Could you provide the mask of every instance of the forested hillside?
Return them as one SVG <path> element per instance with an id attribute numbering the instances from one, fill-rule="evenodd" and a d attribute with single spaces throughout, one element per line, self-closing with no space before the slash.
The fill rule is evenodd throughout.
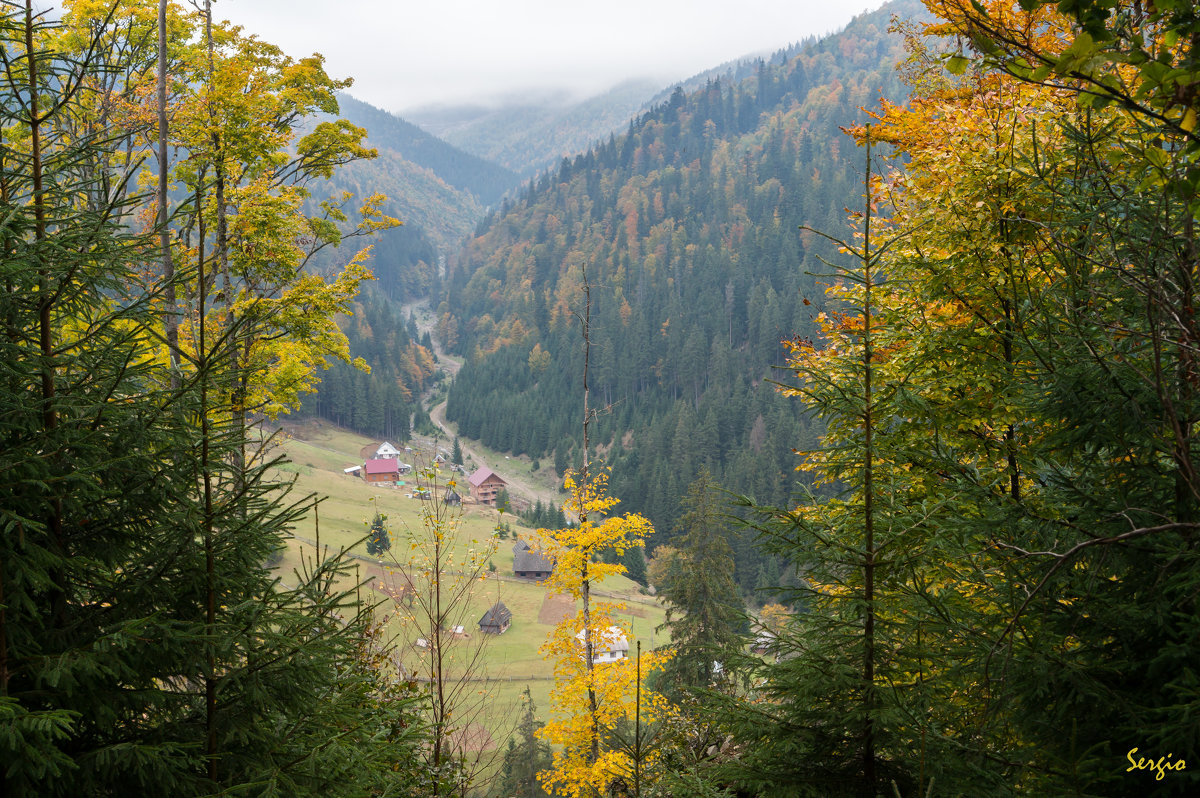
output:
<path id="1" fill-rule="evenodd" d="M 394 116 L 342 93 L 338 95 L 339 110 L 347 120 L 369 131 L 366 143 L 377 151 L 376 157 L 347 164 L 318 189 L 332 196 L 347 190 L 360 197 L 382 192 L 381 210 L 403 223 L 372 235 L 370 258 L 365 261 L 376 281 L 363 291 L 351 314 L 340 315 L 338 322 L 348 341 L 350 354 L 367 368 L 333 361 L 313 393 L 305 397 L 299 413 L 321 417 L 356 431 L 406 441 L 414 416 L 424 416 L 419 398 L 434 370 L 431 341 L 422 348 L 400 318 L 399 304 L 428 297 L 440 291 L 439 265 L 446 251 L 458 245 L 483 215 L 486 204 L 498 201 L 503 192 L 516 185 L 516 174 L 448 145 Z M 330 246 L 310 261 L 310 268 L 321 273 L 335 273 L 345 268 L 354 253 Z"/>
<path id="2" fill-rule="evenodd" d="M 806 45 L 793 58 L 755 65 L 750 77 L 733 84 L 714 79 L 692 94 L 680 90 L 618 135 L 537 179 L 516 201 L 490 216 L 450 267 L 438 329 L 444 344 L 468 359 L 449 395 L 447 414 L 465 434 L 496 448 L 554 461 L 559 469 L 579 459 L 582 355 L 579 326 L 584 280 L 592 286 L 591 392 L 602 408 L 593 438 L 613 472 L 613 493 L 655 521 L 657 543 L 669 539 L 682 497 L 702 466 L 710 468 L 719 483 L 766 501 L 782 501 L 795 481 L 793 449 L 816 445 L 816 429 L 797 404 L 776 393 L 768 383 L 784 360 L 784 338 L 815 335 L 815 306 L 822 304 L 821 259 L 835 252 L 821 237 L 798 229 L 804 224 L 835 233 L 845 231 L 845 209 L 861 192 L 861 162 L 839 128 L 863 116 L 858 107 L 903 94 L 893 67 L 903 58 L 899 37 L 886 33 L 891 14 L 914 10 L 911 4 L 860 17 L 839 35 Z M 745 546 L 739 553 L 739 579 L 752 588 L 759 565 Z"/>
<path id="3" fill-rule="evenodd" d="M 470 193 L 452 187 L 431 170 L 412 163 L 385 148 L 380 150 L 380 157 L 370 161 L 349 163 L 319 188 L 332 194 L 346 190 L 360 198 L 379 192 L 388 198 L 382 209 L 390 215 L 403 221 L 405 225 L 419 228 L 423 235 L 440 250 L 456 246 L 472 229 L 484 212 L 484 206 Z M 406 250 L 405 244 L 397 244 L 397 249 Z"/>
<path id="4" fill-rule="evenodd" d="M 437 278 L 437 266 L 440 255 L 459 246 L 491 204 L 519 183 L 516 173 L 457 149 L 399 118 L 343 93 L 338 95 L 340 114 L 349 122 L 369 132 L 366 144 L 377 151 L 377 157 L 349 163 L 315 189 L 322 197 L 348 191 L 358 198 L 378 193 L 386 197 L 380 209 L 403 222 L 403 226 L 381 231 L 375 237 L 371 267 L 385 292 L 394 299 L 404 301 L 429 295 Z M 314 261 L 314 268 L 329 272 L 344 267 L 350 256 L 328 249 Z"/>
<path id="5" fill-rule="evenodd" d="M 422 392 L 429 387 L 436 370 L 428 334 L 419 342 L 416 328 L 405 324 L 395 303 L 378 290 L 365 288 L 349 313 L 339 319 L 339 325 L 347 337 L 350 355 L 368 365 L 369 371 L 344 362 L 333 362 L 324 373 L 317 391 L 305 397 L 299 413 L 322 418 L 349 429 L 373 436 L 381 436 L 398 443 L 409 440 L 411 423 L 421 426 L 426 414 L 420 400 Z"/>
<path id="6" fill-rule="evenodd" d="M 376 108 L 345 93 L 338 96 L 340 114 L 345 118 L 367 129 L 368 133 L 367 142 L 370 146 L 395 153 L 406 160 L 433 172 L 448 185 L 471 194 L 484 206 L 495 204 L 503 194 L 515 186 L 518 179 L 514 172 L 495 162 L 471 154 L 425 132 L 415 125 L 386 111 Z"/>
<path id="7" fill-rule="evenodd" d="M 408 112 L 408 116 L 423 129 L 460 148 L 508 168 L 525 178 L 557 168 L 564 157 L 572 158 L 613 133 L 622 133 L 630 120 L 666 100 L 677 85 L 689 93 L 712 81 L 738 82 L 754 73 L 760 58 L 747 57 L 719 65 L 664 88 L 662 84 L 647 79 L 626 81 L 598 95 L 579 101 L 556 96 L 502 104 L 498 107 L 471 106 L 427 107 Z M 798 53 L 800 45 L 792 45 L 774 53 L 769 60 L 772 64 L 781 63 Z"/>

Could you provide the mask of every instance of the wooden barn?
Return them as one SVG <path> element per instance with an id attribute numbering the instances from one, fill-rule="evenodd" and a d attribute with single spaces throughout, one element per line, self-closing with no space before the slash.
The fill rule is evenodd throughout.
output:
<path id="1" fill-rule="evenodd" d="M 501 601 L 497 601 L 483 616 L 478 623 L 479 628 L 482 633 L 499 635 L 506 631 L 511 626 L 512 613 Z"/>
<path id="2" fill-rule="evenodd" d="M 528 579 L 541 580 L 549 577 L 555 565 L 555 561 L 539 552 L 534 552 L 526 540 L 520 539 L 513 546 L 513 571 L 515 576 Z"/>

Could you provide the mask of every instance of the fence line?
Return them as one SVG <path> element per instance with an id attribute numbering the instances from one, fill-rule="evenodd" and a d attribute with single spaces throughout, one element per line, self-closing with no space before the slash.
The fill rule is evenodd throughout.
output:
<path id="1" fill-rule="evenodd" d="M 477 683 L 502 682 L 554 681 L 555 676 L 492 676 L 490 677 L 451 678 L 447 681 L 456 682 L 470 682 Z M 429 677 L 419 676 L 409 676 L 410 680 L 420 683 L 432 683 L 435 681 Z"/>

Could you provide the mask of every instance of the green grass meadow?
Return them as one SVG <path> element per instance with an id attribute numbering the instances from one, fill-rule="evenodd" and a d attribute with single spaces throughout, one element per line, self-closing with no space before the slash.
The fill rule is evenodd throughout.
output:
<path id="1" fill-rule="evenodd" d="M 426 503 L 406 496 L 417 485 L 415 476 L 403 487 L 369 485 L 358 476 L 345 475 L 343 469 L 363 462 L 360 450 L 366 445 L 379 443 L 328 425 L 308 424 L 284 429 L 275 437 L 267 457 L 282 455 L 289 461 L 280 466 L 278 477 L 293 481 L 293 501 L 310 494 L 320 497 L 318 510 L 295 524 L 294 537 L 278 570 L 285 582 L 313 553 L 318 534 L 322 548 L 345 549 L 355 556 L 359 579 L 367 582 L 363 598 L 380 603 L 380 611 L 391 616 L 387 628 L 406 670 L 416 671 L 425 652 L 416 646 L 417 632 L 401 618 L 405 611 L 378 589 L 381 579 L 401 587 L 410 556 L 420 560 L 422 542 L 428 538 L 422 523 Z M 462 612 L 457 614 L 466 634 L 450 651 L 464 653 L 480 643 L 478 621 L 499 597 L 512 612 L 512 625 L 503 635 L 485 635 L 480 676 L 488 679 L 465 686 L 475 699 L 487 700 L 482 722 L 501 754 L 518 718 L 521 692 L 528 686 L 541 718 L 548 717 L 553 665 L 539 651 L 554 625 L 538 620 L 548 593 L 542 584 L 512 577 L 512 539 L 496 540 L 495 529 L 503 519 L 517 535 L 531 534 L 513 516 L 467 502 L 461 509 L 448 508 L 457 545 L 450 553 L 456 563 L 495 544 L 495 552 L 488 558 L 495 567 L 494 573 L 484 564 L 485 577 L 472 583 Z M 667 642 L 655 629 L 664 620 L 664 610 L 651 598 L 637 592 L 639 586 L 624 577 L 612 577 L 595 588 L 599 600 L 625 604 L 615 615 L 632 628 L 631 648 L 640 640 L 644 651 Z M 385 515 L 393 546 L 382 561 L 367 558 L 364 538 L 376 511 Z M 438 495 L 452 479 L 459 494 L 468 495 L 465 476 L 440 468 L 435 472 Z M 419 468 L 432 457 L 432 450 L 412 442 L 415 451 L 403 459 Z"/>

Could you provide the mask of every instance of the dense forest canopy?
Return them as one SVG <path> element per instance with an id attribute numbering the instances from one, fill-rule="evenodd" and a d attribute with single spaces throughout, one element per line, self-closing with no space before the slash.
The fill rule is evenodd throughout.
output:
<path id="1" fill-rule="evenodd" d="M 834 232 L 844 229 L 844 210 L 861 190 L 854 150 L 839 128 L 863 116 L 859 107 L 904 94 L 894 66 L 902 58 L 901 37 L 886 32 L 893 10 L 859 17 L 845 32 L 745 66 L 727 79 L 709 79 L 689 94 L 678 87 L 665 101 L 630 124 L 628 129 L 532 181 L 518 199 L 488 217 L 449 268 L 438 333 L 445 347 L 468 358 L 448 396 L 447 415 L 467 435 L 497 449 L 573 465 L 581 458 L 578 411 L 582 353 L 576 320 L 584 278 L 593 286 L 592 389 L 605 412 L 597 419 L 596 442 L 613 471 L 614 494 L 655 521 L 655 544 L 669 539 L 684 493 L 703 465 L 729 489 L 770 502 L 782 501 L 794 488 L 794 449 L 815 446 L 818 433 L 802 409 L 768 387 L 784 362 L 784 338 L 816 334 L 814 319 L 824 300 L 819 275 L 836 249 L 819 236 L 797 229 L 803 224 Z M 766 565 L 746 544 L 739 549 L 739 579 L 749 591 Z"/>

